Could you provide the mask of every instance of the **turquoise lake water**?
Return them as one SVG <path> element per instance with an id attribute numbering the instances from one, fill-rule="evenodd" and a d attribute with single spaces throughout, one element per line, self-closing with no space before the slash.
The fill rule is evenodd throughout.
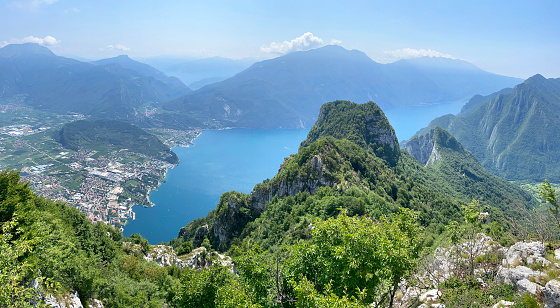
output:
<path id="1" fill-rule="evenodd" d="M 125 236 L 138 232 L 152 244 L 170 240 L 176 237 L 180 228 L 192 220 L 204 216 L 216 206 L 222 193 L 233 190 L 249 194 L 254 185 L 274 176 L 285 157 L 297 152 L 298 146 L 306 137 L 309 130 L 266 130 L 232 129 L 230 130 L 205 131 L 194 141 L 194 145 L 188 148 L 178 147 L 173 149 L 180 159 L 179 165 L 168 172 L 165 182 L 157 190 L 151 192 L 150 199 L 155 205 L 151 208 L 133 207 L 136 214 L 136 220 L 130 221 L 124 229 Z M 449 113 L 457 114 L 464 103 L 454 103 L 425 106 L 414 106 L 384 111 L 400 141 L 410 138 L 415 132 L 424 127 L 434 118 Z"/>
<path id="2" fill-rule="evenodd" d="M 395 129 L 399 142 L 409 139 L 419 130 L 427 126 L 434 118 L 447 114 L 457 114 L 461 109 L 465 102 L 457 102 L 455 103 L 450 103 L 421 106 L 413 106 L 387 110 L 384 112 L 393 128 Z"/>
<path id="3" fill-rule="evenodd" d="M 124 229 L 124 235 L 128 236 L 133 233 L 139 233 L 152 244 L 170 240 L 177 237 L 179 229 L 193 219 L 206 216 L 209 211 L 215 208 L 222 193 L 233 190 L 250 193 L 254 185 L 275 176 L 284 158 L 297 152 L 298 145 L 306 138 L 308 130 L 266 130 L 232 129 L 230 130 L 204 131 L 189 148 L 177 147 L 173 149 L 180 159 L 179 165 L 168 172 L 165 181 L 157 190 L 150 193 L 150 200 L 156 205 L 152 208 L 134 207 L 136 220 L 128 222 Z"/>

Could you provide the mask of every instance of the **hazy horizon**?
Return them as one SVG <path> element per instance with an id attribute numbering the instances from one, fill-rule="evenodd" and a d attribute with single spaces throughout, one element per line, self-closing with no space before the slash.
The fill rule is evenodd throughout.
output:
<path id="1" fill-rule="evenodd" d="M 11 43 L 34 42 L 51 48 L 56 54 L 93 60 L 127 54 L 136 59 L 166 55 L 199 58 L 218 56 L 235 59 L 244 58 L 266 59 L 298 50 L 305 50 L 331 44 L 362 51 L 375 61 L 382 63 L 391 62 L 404 58 L 423 56 L 442 56 L 465 60 L 489 72 L 523 78 L 539 73 L 549 77 L 560 77 L 560 29 L 560 22 L 554 13 L 560 11 L 560 3 L 553 1 L 474 1 L 457 3 L 434 1 L 418 3 L 414 1 L 393 1 L 389 2 L 355 1 L 344 3 L 332 1 L 298 1 L 270 2 L 242 1 L 230 2 L 221 0 L 194 3 L 172 0 L 163 2 L 143 1 L 111 1 L 103 0 L 92 2 L 81 0 L 9 0 L 0 5 L 0 27 L 5 30 L 0 35 L 0 47 Z"/>

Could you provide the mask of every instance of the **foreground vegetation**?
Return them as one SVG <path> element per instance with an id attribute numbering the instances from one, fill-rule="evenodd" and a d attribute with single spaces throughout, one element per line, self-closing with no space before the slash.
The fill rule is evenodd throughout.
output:
<path id="1" fill-rule="evenodd" d="M 542 299 L 518 295 L 513 288 L 485 276 L 484 287 L 477 281 L 476 268 L 480 266 L 494 272 L 502 260 L 498 254 L 464 254 L 453 246 L 470 247 L 484 232 L 505 247 L 518 240 L 537 239 L 548 243 L 549 251 L 557 246 L 560 214 L 557 194 L 547 181 L 542 187 L 541 196 L 553 206 L 543 211 L 528 211 L 539 202 L 516 186 L 489 174 L 453 137 L 443 130 L 434 131 L 434 141 L 440 157 L 429 167 L 422 166 L 406 151 L 388 151 L 397 139 L 387 141 L 370 135 L 376 123 L 387 124 L 381 117 L 365 130 L 356 129 L 361 123 L 330 121 L 320 123 L 296 154 L 287 158 L 274 178 L 258 184 L 250 195 L 234 192 L 223 193 L 215 210 L 183 227 L 179 237 L 170 242 L 181 259 L 192 258 L 197 247 L 199 262 L 192 267 L 180 262 L 164 267 L 146 260 L 145 255 L 157 250 L 138 234 L 124 239 L 119 231 L 102 223 L 91 224 L 83 213 L 62 203 L 36 197 L 15 171 L 4 170 L 0 175 L 0 221 L 2 225 L 0 263 L 0 307 L 20 307 L 41 301 L 46 293 L 60 297 L 75 289 L 84 303 L 99 299 L 107 307 L 391 307 L 405 301 L 404 282 L 409 286 L 420 286 L 418 274 L 424 272 L 436 248 L 449 249 L 452 258 L 462 261 L 438 287 L 442 293 L 441 301 L 449 307 L 489 307 L 501 299 L 515 301 L 518 305 L 538 305 Z M 334 102 L 326 105 L 331 117 L 356 107 L 352 114 L 354 119 L 371 119 L 367 113 L 384 116 L 373 102 L 362 108 L 348 102 Z M 215 251 L 224 252 L 233 258 L 235 270 L 212 260 Z M 390 134 L 390 126 L 383 129 Z M 350 132 L 352 138 L 344 138 Z"/>

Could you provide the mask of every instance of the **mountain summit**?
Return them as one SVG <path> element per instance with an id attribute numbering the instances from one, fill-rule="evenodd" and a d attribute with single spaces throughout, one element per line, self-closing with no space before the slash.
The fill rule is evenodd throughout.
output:
<path id="1" fill-rule="evenodd" d="M 24 104 L 37 109 L 64 114 L 72 111 L 97 118 L 136 121 L 144 120 L 145 105 L 161 103 L 185 94 L 191 91 L 176 78 L 168 77 L 154 69 L 125 57 L 99 61 L 104 65 L 97 65 L 55 55 L 47 48 L 34 43 L 8 45 L 0 49 L 0 83 L 2 87 L 0 100 L 21 100 Z"/>
<path id="2" fill-rule="evenodd" d="M 507 86 L 512 86 L 521 80 L 487 73 L 463 61 L 450 59 L 433 59 L 405 60 L 387 64 L 381 64 L 374 61 L 361 51 L 345 49 L 339 46 L 330 45 L 321 48 L 291 53 L 274 59 L 258 62 L 233 77 L 217 83 L 206 86 L 192 93 L 165 104 L 167 110 L 179 110 L 210 122 L 216 122 L 222 126 L 261 128 L 293 128 L 310 126 L 316 119 L 320 107 L 324 101 L 345 100 L 359 102 L 375 101 L 383 109 L 412 105 L 429 104 L 455 101 L 468 98 L 475 94 L 486 94 Z"/>
<path id="3" fill-rule="evenodd" d="M 558 137 L 560 133 L 560 79 L 547 79 L 540 75 L 535 75 L 517 86 L 512 90 L 506 89 L 489 96 L 486 102 L 480 104 L 480 97 L 466 104 L 459 116 L 447 115 L 433 120 L 427 128 L 418 133 L 422 134 L 437 125 L 447 130 L 452 134 L 469 150 L 478 158 L 486 169 L 495 174 L 510 180 L 529 180 L 542 181 L 546 179 L 553 181 L 560 181 L 560 168 L 557 164 L 560 160 L 560 141 Z"/>

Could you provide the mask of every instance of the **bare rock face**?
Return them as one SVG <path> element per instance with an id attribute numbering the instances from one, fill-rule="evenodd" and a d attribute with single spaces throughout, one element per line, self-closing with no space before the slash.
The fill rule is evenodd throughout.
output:
<path id="1" fill-rule="evenodd" d="M 202 243 L 204 239 L 204 238 L 209 232 L 209 226 L 206 224 L 197 229 L 195 232 L 195 234 L 193 240 L 193 246 L 195 247 L 199 247 Z"/>
<path id="2" fill-rule="evenodd" d="M 545 266 L 549 266 L 551 262 L 545 259 L 546 253 L 545 245 L 541 242 L 517 242 L 509 248 L 504 259 L 503 264 L 505 266 L 509 266 L 528 265 L 537 263 L 541 263 Z"/>
<path id="3" fill-rule="evenodd" d="M 72 290 L 68 295 L 55 297 L 53 295 L 49 295 L 45 296 L 44 300 L 46 305 L 53 308 L 82 308 L 84 307 L 81 301 L 77 292 Z M 90 305 L 87 307 L 98 308 L 104 308 L 104 307 L 101 301 L 94 299 L 89 299 Z"/>
<path id="4" fill-rule="evenodd" d="M 176 255 L 173 249 L 173 247 L 164 245 L 152 245 L 152 250 L 144 255 L 144 259 L 148 261 L 154 261 L 159 265 L 163 267 L 165 266 L 180 265 L 180 260 L 178 260 Z"/>
<path id="5" fill-rule="evenodd" d="M 510 307 L 515 305 L 515 302 L 506 301 L 504 300 L 499 300 L 501 301 L 497 303 L 491 308 L 501 308 Z"/>
<path id="6" fill-rule="evenodd" d="M 195 249 L 190 253 L 185 256 L 182 256 L 180 261 L 180 267 L 184 268 L 187 267 L 193 269 L 200 269 L 207 268 L 214 264 L 218 264 L 222 266 L 227 267 L 231 272 L 236 273 L 236 269 L 231 257 L 220 254 L 214 252 L 208 253 L 205 247 L 200 247 Z"/>
<path id="7" fill-rule="evenodd" d="M 523 266 L 518 266 L 513 268 L 501 267 L 499 269 L 495 280 L 499 283 L 506 283 L 516 287 L 518 281 L 525 279 L 528 279 L 543 276 L 544 274 L 539 271 L 535 271 L 527 267 Z"/>
<path id="8" fill-rule="evenodd" d="M 545 286 L 543 290 L 542 291 L 544 295 L 545 299 L 545 308 L 556 308 L 560 307 L 560 281 L 554 280 L 550 280 Z"/>
<path id="9" fill-rule="evenodd" d="M 537 295 L 537 294 L 542 292 L 543 288 L 543 287 L 527 279 L 523 279 L 518 281 L 517 280 L 516 286 L 519 292 L 525 293 L 529 293 L 533 295 Z"/>
<path id="10" fill-rule="evenodd" d="M 431 165 L 441 157 L 438 152 L 437 145 L 433 137 L 433 130 L 430 133 L 411 140 L 407 142 L 406 147 L 406 151 L 419 161 L 422 165 L 427 166 Z"/>

